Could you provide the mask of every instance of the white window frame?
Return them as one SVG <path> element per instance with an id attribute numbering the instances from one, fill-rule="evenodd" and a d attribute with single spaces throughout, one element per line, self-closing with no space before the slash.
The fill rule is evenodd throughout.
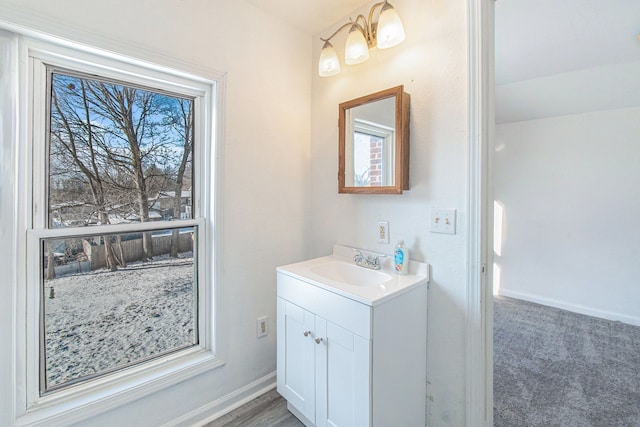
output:
<path id="1" fill-rule="evenodd" d="M 360 133 L 379 137 L 383 139 L 383 144 L 382 148 L 383 152 L 383 180 L 381 184 L 383 186 L 391 186 L 395 185 L 394 180 L 395 176 L 393 172 L 395 163 L 395 129 L 391 127 L 386 126 L 376 123 L 360 119 L 353 119 L 353 131 L 350 131 L 349 135 L 353 138 L 355 133 Z"/>
<path id="2" fill-rule="evenodd" d="M 225 82 L 223 74 L 207 71 L 205 77 L 73 43 L 20 36 L 18 40 L 18 162 L 19 167 L 17 211 L 24 213 L 19 217 L 17 249 L 18 279 L 15 285 L 14 394 L 15 421 L 19 425 L 67 425 L 168 387 L 224 364 L 226 353 L 223 333 L 218 326 L 221 315 L 220 299 L 221 289 L 221 239 L 219 235 L 221 216 L 222 113 Z M 46 228 L 46 166 L 47 162 L 46 139 L 46 64 L 141 85 L 195 98 L 194 171 L 201 171 L 194 176 L 196 193 L 193 197 L 194 218 L 171 222 L 177 227 L 198 226 L 198 345 L 71 386 L 40 396 L 40 353 L 40 268 L 39 239 L 53 236 L 53 231 Z M 126 232 L 126 226 L 110 225 L 89 227 L 93 234 Z M 141 230 L 159 228 L 156 223 L 139 224 Z"/>

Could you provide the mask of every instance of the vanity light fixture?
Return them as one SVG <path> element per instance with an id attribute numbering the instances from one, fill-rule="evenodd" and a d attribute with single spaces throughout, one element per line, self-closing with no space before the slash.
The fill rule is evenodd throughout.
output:
<path id="1" fill-rule="evenodd" d="M 400 44 L 405 38 L 404 28 L 398 15 L 392 5 L 385 0 L 373 5 L 369 12 L 368 21 L 361 13 L 356 19 L 344 24 L 328 38 L 320 38 L 324 42 L 319 61 L 319 76 L 324 77 L 332 76 L 340 73 L 340 62 L 336 51 L 330 42 L 333 37 L 344 29 L 349 28 L 349 32 L 345 46 L 345 63 L 349 65 L 357 64 L 366 61 L 369 57 L 369 49 L 376 46 L 381 49 L 389 48 Z M 380 8 L 378 22 L 373 22 L 373 16 L 377 8 Z"/>

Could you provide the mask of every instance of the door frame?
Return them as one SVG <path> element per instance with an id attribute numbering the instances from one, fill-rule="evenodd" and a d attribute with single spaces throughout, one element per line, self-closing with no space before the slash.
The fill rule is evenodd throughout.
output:
<path id="1" fill-rule="evenodd" d="M 493 338 L 492 271 L 493 259 L 491 246 L 493 231 L 493 224 L 491 219 L 493 214 L 491 173 L 492 153 L 490 149 L 495 126 L 494 109 L 494 0 L 467 0 L 468 72 L 468 131 L 467 202 L 469 219 L 468 228 L 467 267 L 467 300 L 465 388 L 466 392 L 466 426 L 493 426 Z"/>

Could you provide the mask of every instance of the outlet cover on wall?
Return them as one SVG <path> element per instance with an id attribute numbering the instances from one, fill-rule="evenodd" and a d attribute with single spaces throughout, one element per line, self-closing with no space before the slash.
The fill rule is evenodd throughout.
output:
<path id="1" fill-rule="evenodd" d="M 390 243 L 389 242 L 389 223 L 386 221 L 380 221 L 376 224 L 378 225 L 377 232 L 377 243 L 386 244 Z"/>
<path id="2" fill-rule="evenodd" d="M 267 316 L 263 316 L 263 317 L 258 318 L 256 322 L 256 334 L 257 338 L 260 338 L 268 335 L 268 321 L 267 323 L 268 318 Z"/>
<path id="3" fill-rule="evenodd" d="M 430 230 L 432 233 L 455 234 L 456 232 L 456 209 L 431 208 Z"/>

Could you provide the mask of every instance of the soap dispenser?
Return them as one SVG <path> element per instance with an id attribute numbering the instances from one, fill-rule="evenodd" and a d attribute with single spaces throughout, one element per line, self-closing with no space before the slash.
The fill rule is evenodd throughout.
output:
<path id="1" fill-rule="evenodd" d="M 408 272 L 409 258 L 408 250 L 405 248 L 403 240 L 399 240 L 394 250 L 394 268 L 397 273 L 404 276 Z"/>

